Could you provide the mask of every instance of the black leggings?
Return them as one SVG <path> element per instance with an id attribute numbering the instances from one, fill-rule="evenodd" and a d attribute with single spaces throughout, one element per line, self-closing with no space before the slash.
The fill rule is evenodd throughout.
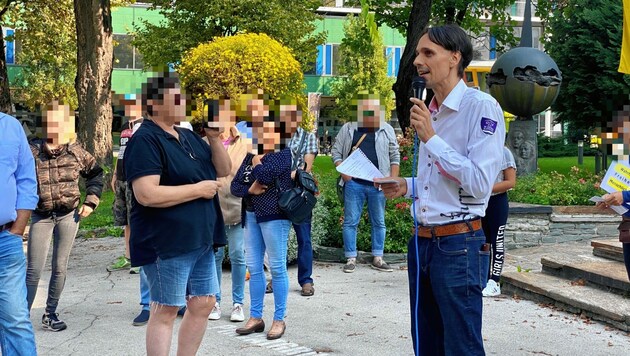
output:
<path id="1" fill-rule="evenodd" d="M 490 197 L 485 216 L 482 219 L 482 227 L 486 238 L 486 242 L 491 244 L 492 257 L 489 274 L 489 278 L 498 283 L 500 278 L 504 262 L 505 245 L 504 242 L 504 231 L 508 216 L 509 207 L 507 193 L 501 193 Z"/>

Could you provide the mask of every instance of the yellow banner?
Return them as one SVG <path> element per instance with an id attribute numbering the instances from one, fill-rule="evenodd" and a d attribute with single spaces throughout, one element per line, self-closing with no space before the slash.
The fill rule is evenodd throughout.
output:
<path id="1" fill-rule="evenodd" d="M 623 32 L 621 52 L 620 62 L 618 72 L 630 74 L 630 0 L 623 0 Z"/>
<path id="2" fill-rule="evenodd" d="M 625 184 L 613 177 L 611 177 L 608 182 L 609 185 L 614 188 L 618 191 L 623 191 L 628 190 L 628 185 Z"/>

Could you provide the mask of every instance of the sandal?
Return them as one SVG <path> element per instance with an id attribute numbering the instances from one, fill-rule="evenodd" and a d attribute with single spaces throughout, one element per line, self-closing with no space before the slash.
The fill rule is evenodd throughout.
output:
<path id="1" fill-rule="evenodd" d="M 265 291 L 266 294 L 273 293 L 272 281 L 271 283 L 271 281 L 267 283 Z"/>
<path id="2" fill-rule="evenodd" d="M 314 295 L 315 291 L 312 283 L 305 283 L 302 287 L 301 291 L 301 295 L 306 297 Z"/>

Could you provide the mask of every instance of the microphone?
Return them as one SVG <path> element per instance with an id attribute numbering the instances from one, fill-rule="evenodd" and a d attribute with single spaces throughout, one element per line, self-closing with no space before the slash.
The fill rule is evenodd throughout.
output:
<path id="1" fill-rule="evenodd" d="M 420 100 L 424 100 L 422 99 L 426 85 L 426 83 L 425 79 L 419 76 L 415 76 L 412 81 L 412 86 L 414 97 Z"/>

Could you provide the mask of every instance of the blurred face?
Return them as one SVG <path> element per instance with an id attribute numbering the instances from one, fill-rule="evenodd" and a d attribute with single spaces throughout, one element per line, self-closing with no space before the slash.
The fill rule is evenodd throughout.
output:
<path id="1" fill-rule="evenodd" d="M 286 123 L 286 127 L 289 133 L 295 132 L 302 121 L 302 113 L 298 110 L 297 105 L 292 104 L 290 105 L 280 105 L 280 120 Z"/>
<path id="2" fill-rule="evenodd" d="M 75 127 L 75 118 L 73 112 L 71 115 L 69 106 L 60 104 L 57 102 L 53 102 L 43 114 L 42 121 L 43 129 L 43 133 L 47 143 L 56 146 L 66 144 L 72 141 L 76 138 Z"/>
<path id="3" fill-rule="evenodd" d="M 263 99 L 256 98 L 248 101 L 247 105 L 247 109 L 248 115 L 252 118 L 252 122 L 258 121 L 262 121 L 264 117 L 269 116 L 269 106 L 265 104 Z"/>
<path id="4" fill-rule="evenodd" d="M 428 34 L 424 34 L 420 39 L 416 48 L 416 57 L 413 63 L 416 68 L 418 75 L 424 78 L 426 82 L 426 88 L 434 89 L 446 84 L 458 76 L 457 69 L 461 55 L 459 52 L 452 52 L 433 42 L 429 38 Z"/>
<path id="5" fill-rule="evenodd" d="M 357 104 L 358 127 L 364 128 L 375 129 L 380 128 L 381 122 L 381 110 L 380 101 L 377 99 L 362 99 Z"/>
<path id="6" fill-rule="evenodd" d="M 253 137 L 254 145 L 257 149 L 258 154 L 273 152 L 280 148 L 281 138 L 281 134 L 276 126 L 280 126 L 274 121 L 264 121 L 259 123 L 253 127 Z"/>
<path id="7" fill-rule="evenodd" d="M 153 113 L 153 117 L 156 118 L 168 121 L 175 122 L 185 121 L 186 117 L 186 105 L 187 101 L 185 95 L 181 93 L 180 88 L 170 88 L 163 91 L 164 95 L 162 100 L 150 100 L 148 104 L 152 106 Z"/>

